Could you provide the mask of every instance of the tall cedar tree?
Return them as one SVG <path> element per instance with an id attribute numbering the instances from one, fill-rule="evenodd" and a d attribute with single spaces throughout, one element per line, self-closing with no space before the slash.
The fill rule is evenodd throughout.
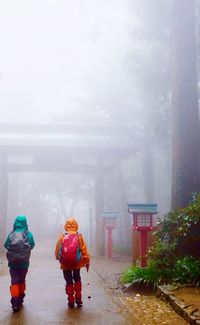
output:
<path id="1" fill-rule="evenodd" d="M 195 0 L 178 0 L 173 2 L 172 17 L 172 45 L 173 49 L 172 54 L 172 92 L 173 114 L 173 119 L 172 132 L 173 136 L 172 151 L 172 209 L 187 206 L 190 199 L 191 193 L 199 191 L 200 187 L 199 180 L 199 124 L 198 105 L 197 82 L 197 68 L 196 59 L 195 36 Z"/>

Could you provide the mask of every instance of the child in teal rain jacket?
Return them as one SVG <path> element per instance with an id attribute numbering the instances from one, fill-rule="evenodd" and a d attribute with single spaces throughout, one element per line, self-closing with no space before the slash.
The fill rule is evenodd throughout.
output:
<path id="1" fill-rule="evenodd" d="M 25 296 L 26 283 L 25 283 L 26 275 L 28 271 L 30 254 L 31 250 L 35 245 L 34 239 L 32 233 L 28 230 L 28 226 L 26 216 L 20 215 L 22 216 L 17 216 L 14 222 L 13 229 L 9 234 L 4 244 L 4 246 L 7 250 L 8 267 L 10 268 L 11 284 L 10 288 L 12 308 L 14 312 L 19 310 L 21 305 L 23 304 L 23 300 Z"/>

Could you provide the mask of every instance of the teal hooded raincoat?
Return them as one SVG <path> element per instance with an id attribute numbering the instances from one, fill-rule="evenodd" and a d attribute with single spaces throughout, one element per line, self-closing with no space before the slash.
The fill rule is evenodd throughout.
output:
<path id="1" fill-rule="evenodd" d="M 20 232 L 22 232 L 27 231 L 26 236 L 30 245 L 30 246 L 32 250 L 35 245 L 34 239 L 32 234 L 29 230 L 28 232 L 28 226 L 26 216 L 22 215 L 20 215 L 16 217 L 16 218 L 13 225 L 13 231 Z M 16 264 L 8 263 L 8 266 L 11 268 L 28 268 L 29 264 L 29 261 L 28 263 L 24 263 Z M 11 242 L 10 235 L 12 234 L 10 233 L 7 238 L 4 244 L 5 249 L 9 249 L 9 246 Z"/>

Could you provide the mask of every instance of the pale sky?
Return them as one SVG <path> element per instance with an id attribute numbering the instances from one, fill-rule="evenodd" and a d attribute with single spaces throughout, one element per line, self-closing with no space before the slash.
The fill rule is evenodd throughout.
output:
<path id="1" fill-rule="evenodd" d="M 84 114 L 85 106 L 89 105 L 92 111 L 91 98 L 95 95 L 95 105 L 97 105 L 99 96 L 110 91 L 117 92 L 121 87 L 120 83 L 126 83 L 126 74 L 123 69 L 127 54 L 131 47 L 130 33 L 133 23 L 133 17 L 129 10 L 129 0 L 4 0 L 0 0 L 0 42 L 1 46 L 0 55 L 0 121 L 34 121 L 43 122 L 60 120 L 64 115 L 70 119 Z"/>

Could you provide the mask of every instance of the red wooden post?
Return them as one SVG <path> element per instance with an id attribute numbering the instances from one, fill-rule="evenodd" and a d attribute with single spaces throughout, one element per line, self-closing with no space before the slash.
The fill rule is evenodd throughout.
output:
<path id="1" fill-rule="evenodd" d="M 107 245 L 105 255 L 109 258 L 113 257 L 112 256 L 112 231 L 116 226 L 115 222 L 117 218 L 119 215 L 118 213 L 110 211 L 102 211 L 100 215 L 102 218 L 103 222 L 103 226 L 106 231 L 107 229 Z"/>
<path id="2" fill-rule="evenodd" d="M 112 256 L 112 233 L 113 227 L 108 227 L 107 230 L 107 254 L 106 254 L 108 258 L 111 258 Z"/>
<path id="3" fill-rule="evenodd" d="M 141 258 L 141 267 L 145 267 L 146 265 L 146 260 L 147 244 L 147 239 L 148 231 L 144 230 L 143 230 L 141 232 L 141 241 L 140 246 L 141 244 L 141 250 L 140 254 Z"/>

